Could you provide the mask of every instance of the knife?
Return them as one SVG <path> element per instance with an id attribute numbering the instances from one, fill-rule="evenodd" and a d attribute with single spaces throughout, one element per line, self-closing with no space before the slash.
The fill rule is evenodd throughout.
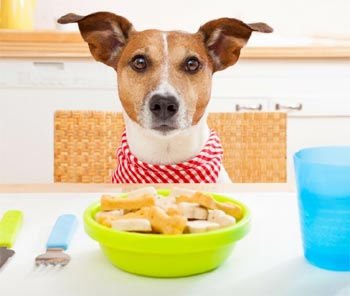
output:
<path id="1" fill-rule="evenodd" d="M 0 222 L 0 268 L 7 262 L 8 258 L 12 257 L 15 252 L 11 248 L 15 241 L 17 235 L 21 227 L 23 219 L 23 213 L 18 210 L 11 210 L 6 212 L 3 216 L 2 220 Z"/>

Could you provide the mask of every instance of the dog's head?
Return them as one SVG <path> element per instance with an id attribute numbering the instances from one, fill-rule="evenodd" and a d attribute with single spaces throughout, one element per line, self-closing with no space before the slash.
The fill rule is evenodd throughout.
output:
<path id="1" fill-rule="evenodd" d="M 203 115 L 210 98 L 212 74 L 235 64 L 239 57 L 241 49 L 247 42 L 253 31 L 269 33 L 273 30 L 267 25 L 263 23 L 246 24 L 236 19 L 228 18 L 223 18 L 211 21 L 201 26 L 197 32 L 193 34 L 177 31 L 170 31 L 166 32 L 157 30 L 136 31 L 131 23 L 123 17 L 107 12 L 99 12 L 84 16 L 69 14 L 62 17 L 57 21 L 62 24 L 77 22 L 83 39 L 89 44 L 90 51 L 96 60 L 114 68 L 117 72 L 119 96 L 124 109 L 131 120 L 143 127 L 164 135 L 196 125 Z"/>

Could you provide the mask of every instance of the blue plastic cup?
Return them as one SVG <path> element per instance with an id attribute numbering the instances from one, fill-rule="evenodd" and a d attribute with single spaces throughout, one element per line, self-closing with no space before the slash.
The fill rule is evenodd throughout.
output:
<path id="1" fill-rule="evenodd" d="M 298 195 L 301 231 L 305 258 L 313 265 L 329 270 L 340 271 L 350 271 L 350 146 L 331 146 L 327 147 L 318 147 L 308 148 L 298 151 L 294 156 L 294 162 Z"/>

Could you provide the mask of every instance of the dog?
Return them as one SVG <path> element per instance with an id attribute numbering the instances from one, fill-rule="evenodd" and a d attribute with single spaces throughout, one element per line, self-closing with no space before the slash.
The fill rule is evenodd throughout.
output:
<path id="1" fill-rule="evenodd" d="M 122 105 L 126 128 L 123 134 L 121 147 L 117 151 L 118 165 L 111 180 L 116 183 L 231 183 L 230 179 L 222 164 L 222 146 L 216 133 L 208 128 L 206 121 L 207 115 L 206 108 L 211 96 L 211 83 L 213 74 L 235 64 L 239 58 L 241 49 L 248 41 L 253 31 L 267 33 L 273 32 L 271 27 L 264 23 L 247 24 L 234 18 L 221 18 L 210 21 L 201 26 L 195 34 L 179 31 L 162 31 L 153 29 L 137 32 L 130 21 L 123 17 L 109 12 L 99 12 L 84 16 L 71 13 L 58 19 L 59 24 L 77 23 L 82 37 L 87 43 L 94 59 L 116 69 L 119 98 Z"/>

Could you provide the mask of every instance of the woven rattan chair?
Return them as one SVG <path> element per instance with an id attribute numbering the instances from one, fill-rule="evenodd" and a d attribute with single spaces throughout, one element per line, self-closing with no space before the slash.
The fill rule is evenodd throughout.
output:
<path id="1" fill-rule="evenodd" d="M 217 131 L 224 148 L 224 166 L 233 182 L 245 183 L 266 182 L 286 182 L 286 114 L 277 112 L 251 112 L 249 113 L 210 113 L 208 119 L 208 125 Z M 110 183 L 113 170 L 116 165 L 116 150 L 119 145 L 122 132 L 124 128 L 124 122 L 121 113 L 94 111 L 56 111 L 54 122 L 54 182 L 86 183 Z"/>

